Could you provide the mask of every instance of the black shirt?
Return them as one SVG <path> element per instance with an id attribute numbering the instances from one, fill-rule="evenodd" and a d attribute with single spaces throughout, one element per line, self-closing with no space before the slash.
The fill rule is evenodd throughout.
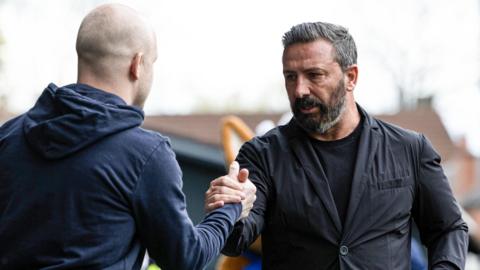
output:
<path id="1" fill-rule="evenodd" d="M 352 182 L 361 132 L 363 119 L 362 119 L 353 132 L 346 137 L 335 141 L 322 141 L 311 138 L 311 141 L 320 162 L 322 166 L 330 188 L 342 225 L 345 221 L 350 195 Z"/>

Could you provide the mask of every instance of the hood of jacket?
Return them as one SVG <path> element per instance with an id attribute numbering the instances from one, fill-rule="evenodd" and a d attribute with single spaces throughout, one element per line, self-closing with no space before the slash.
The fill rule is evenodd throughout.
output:
<path id="1" fill-rule="evenodd" d="M 73 84 L 62 87 L 58 87 L 52 83 L 47 86 L 32 109 L 25 114 L 23 125 L 23 130 L 29 145 L 47 159 L 53 159 L 62 158 L 74 153 L 107 136 L 141 125 L 145 116 L 141 109 L 126 104 L 120 97 L 83 84 Z"/>

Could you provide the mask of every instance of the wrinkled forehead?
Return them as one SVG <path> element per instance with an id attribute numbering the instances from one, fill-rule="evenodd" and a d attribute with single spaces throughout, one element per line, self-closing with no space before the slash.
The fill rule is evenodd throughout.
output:
<path id="1" fill-rule="evenodd" d="M 309 63 L 323 63 L 327 64 L 329 63 L 336 62 L 335 55 L 335 49 L 331 43 L 331 42 L 324 40 L 317 40 L 312 42 L 296 43 L 290 45 L 285 48 L 283 52 L 282 61 L 284 65 L 291 63 L 296 63 L 300 62 Z"/>

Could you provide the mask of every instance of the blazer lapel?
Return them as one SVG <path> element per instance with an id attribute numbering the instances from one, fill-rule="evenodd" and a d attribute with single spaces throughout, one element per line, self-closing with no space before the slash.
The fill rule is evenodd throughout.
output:
<path id="1" fill-rule="evenodd" d="M 331 191 L 323 169 L 319 160 L 314 151 L 313 147 L 307 138 L 303 136 L 298 136 L 297 132 L 297 136 L 293 136 L 290 141 L 292 149 L 299 161 L 305 172 L 306 176 L 315 192 L 325 206 L 326 210 L 339 234 L 342 232 L 342 226 Z M 304 132 L 294 123 L 289 123 L 294 125 L 298 132 Z M 305 136 L 309 136 L 306 133 Z"/>
<path id="2" fill-rule="evenodd" d="M 358 105 L 359 112 L 364 116 L 363 129 L 361 134 L 352 183 L 348 208 L 344 228 L 344 238 L 347 238 L 350 233 L 355 229 L 351 226 L 354 226 L 355 215 L 359 206 L 367 184 L 365 181 L 367 174 L 371 167 L 377 150 L 380 134 L 378 130 L 378 126 L 373 118 L 372 118 Z"/>

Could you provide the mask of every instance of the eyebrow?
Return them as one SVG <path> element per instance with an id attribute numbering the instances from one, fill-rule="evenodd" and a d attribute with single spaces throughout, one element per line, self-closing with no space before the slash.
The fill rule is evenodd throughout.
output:
<path id="1" fill-rule="evenodd" d="M 327 72 L 326 70 L 321 68 L 315 67 L 313 68 L 309 68 L 304 70 L 304 72 Z"/>
<path id="2" fill-rule="evenodd" d="M 300 71 L 303 72 L 326 72 L 324 73 L 328 72 L 324 69 L 316 67 L 312 67 L 314 68 L 308 68 L 304 70 Z M 286 73 L 295 73 L 296 71 L 286 69 L 284 70 L 283 71 L 284 75 Z"/>

